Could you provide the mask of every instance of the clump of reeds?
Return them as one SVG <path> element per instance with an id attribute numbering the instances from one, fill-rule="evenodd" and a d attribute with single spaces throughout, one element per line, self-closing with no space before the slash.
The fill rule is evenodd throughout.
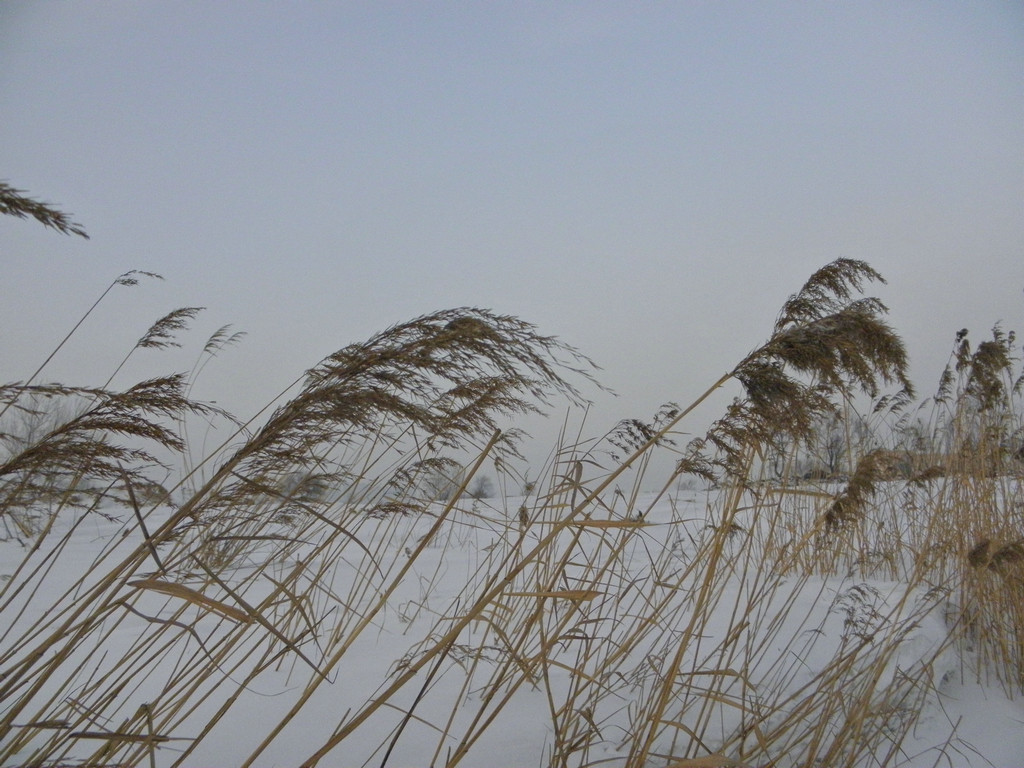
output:
<path id="1" fill-rule="evenodd" d="M 938 486 L 936 513 L 947 522 L 946 540 L 953 555 L 952 579 L 959 585 L 954 632 L 974 662 L 975 673 L 980 679 L 993 675 L 1011 694 L 1024 690 L 1024 613 L 1020 609 L 1024 591 L 1020 565 L 1024 523 L 1014 511 L 1022 506 L 1021 465 L 1017 457 L 1024 440 L 1019 404 L 1024 374 L 1016 369 L 1019 363 L 1014 334 L 995 326 L 990 337 L 972 348 L 966 328 L 956 334 L 953 351 L 934 398 L 935 432 L 947 457 Z"/>
<path id="2" fill-rule="evenodd" d="M 193 467 L 210 473 L 198 486 L 181 482 L 170 490 L 185 494 L 169 514 L 156 514 L 170 498 L 143 509 L 135 492 L 161 460 L 147 442 L 170 456 L 186 447 L 175 427 L 189 414 L 207 419 L 225 414 L 185 396 L 191 383 L 182 373 L 147 381 L 123 391 L 30 383 L 6 386 L 4 410 L 18 410 L 26 397 L 77 397 L 86 403 L 83 411 L 8 454 L 0 468 L 5 516 L 30 507 L 39 497 L 39 477 L 60 478 L 70 494 L 79 488 L 122 486 L 135 515 L 117 540 L 107 542 L 78 587 L 27 624 L 17 619 L 32 613 L 24 601 L 51 573 L 52 563 L 31 561 L 5 586 L 2 610 L 11 617 L 1 657 L 0 695 L 6 701 L 0 731 L 6 760 L 32 743 L 39 744 L 32 761 L 67 753 L 104 706 L 122 707 L 116 693 L 131 675 L 136 686 L 151 676 L 146 662 L 161 645 L 192 642 L 205 616 L 231 628 L 213 647 L 199 640 L 203 653 L 161 686 L 143 721 L 132 719 L 108 735 L 95 760 L 112 761 L 150 753 L 159 736 L 193 710 L 197 684 L 204 686 L 200 702 L 230 680 L 222 675 L 232 649 L 255 640 L 273 656 L 293 654 L 315 670 L 315 680 L 324 681 L 404 577 L 415 556 L 404 566 L 381 563 L 382 554 L 361 541 L 357 531 L 373 514 L 346 521 L 350 508 L 370 503 L 371 510 L 421 510 L 420 505 L 393 495 L 447 461 L 444 452 L 477 448 L 495 456 L 515 455 L 515 441 L 499 431 L 499 420 L 537 410 L 552 393 L 577 401 L 581 397 L 566 372 L 589 378 L 590 362 L 575 350 L 512 317 L 467 307 L 433 313 L 388 329 L 363 344 L 348 345 L 307 372 L 296 393 L 249 436 Z M 350 602 L 377 605 L 349 614 L 313 659 L 301 648 L 312 639 L 311 603 L 297 597 L 307 589 L 320 590 L 348 546 L 365 560 L 366 576 L 376 573 L 383 579 L 356 582 Z M 137 640 L 114 668 L 80 650 L 111 632 L 99 619 L 119 625 L 141 621 Z M 257 564 L 256 577 L 282 567 L 303 545 L 317 542 L 308 566 L 275 583 L 274 597 L 246 598 L 262 581 L 230 574 L 241 563 Z M 167 347 L 199 309 L 183 308 L 163 317 L 137 342 L 135 349 Z M 288 486 L 283 481 L 298 474 L 348 484 L 345 491 L 310 493 L 302 482 Z M 152 596 L 162 595 L 174 611 L 170 620 L 155 618 Z M 9 194 L 8 198 L 38 218 L 42 211 Z M 130 737 L 135 721 L 150 731 L 145 739 Z M 89 670 L 85 679 L 65 673 L 69 666 Z M 428 545 L 429 537 L 414 546 L 418 555 Z M 45 223 L 57 226 L 65 220 L 51 215 Z M 131 273 L 114 284 L 132 284 Z M 473 476 L 466 472 L 460 492 Z M 54 730 L 45 723 L 67 723 Z M 264 668 L 257 662 L 249 677 Z"/>
<path id="3" fill-rule="evenodd" d="M 31 509 L 48 472 L 71 490 L 90 478 L 100 486 L 79 517 L 64 521 L 60 506 L 0 595 L 0 762 L 51 767 L 79 759 L 90 765 L 192 764 L 241 702 L 279 670 L 287 672 L 290 691 L 272 723 L 238 747 L 238 764 L 259 763 L 294 722 L 313 717 L 312 735 L 288 755 L 296 765 L 349 759 L 360 736 L 373 736 L 368 758 L 385 766 L 411 754 L 426 765 L 472 764 L 516 697 L 533 691 L 550 726 L 549 765 L 852 765 L 893 760 L 933 686 L 932 669 L 941 647 L 907 663 L 902 644 L 948 595 L 936 574 L 949 567 L 939 526 L 929 528 L 903 572 L 906 587 L 889 595 L 852 583 L 832 600 L 821 574 L 833 574 L 839 561 L 820 553 L 822 531 L 839 543 L 901 497 L 942 513 L 966 493 L 945 474 L 948 495 L 924 482 L 909 496 L 886 492 L 882 453 L 863 456 L 842 492 L 768 483 L 763 472 L 772 451 L 806 449 L 823 417 L 892 385 L 901 403 L 910 397 L 904 346 L 884 320 L 885 306 L 859 293 L 880 275 L 861 261 L 839 260 L 818 271 L 785 304 L 768 339 L 687 406 L 666 405 L 652 420 L 625 419 L 601 441 L 564 440 L 529 496 L 508 507 L 463 499 L 484 462 L 514 458 L 516 446 L 502 426 L 556 396 L 582 400 L 570 378 L 589 380 L 589 360 L 519 319 L 471 308 L 436 312 L 393 327 L 329 356 L 296 381 L 297 391 L 260 421 L 227 424 L 231 436 L 208 456 L 190 457 L 185 476 L 146 503 L 141 492 L 155 464 L 187 449 L 185 418 L 225 419 L 227 415 L 190 399 L 189 376 L 159 377 L 119 392 L 108 387 L 53 389 L 52 396 L 74 395 L 86 407 L 5 458 L 3 514 Z M 689 473 L 715 485 L 704 520 L 648 521 L 638 490 L 655 451 L 673 452 L 676 466 L 659 499 Z M 129 511 L 87 568 L 44 607 L 33 599 L 58 574 L 54 564 L 83 521 L 103 510 L 113 482 Z M 376 639 L 397 613 L 410 647 L 373 689 L 351 693 L 345 710 L 320 697 L 372 657 Z M 703 436 L 679 450 L 674 443 L 677 427 L 698 405 L 733 380 L 743 391 Z M 1017 535 L 977 550 L 975 572 L 999 578 L 1016 568 Z M 171 345 L 198 309 L 185 307 L 160 319 L 135 348 Z M 988 413 L 993 385 L 976 363 L 959 370 L 972 381 L 973 413 Z M 442 573 L 468 547 L 471 566 L 457 595 L 437 595 Z M 28 407 L 25 396 L 47 397 L 33 377 L 2 391 L 9 409 Z M 829 636 L 836 644 L 813 668 L 799 661 Z M 998 502 L 990 484 L 970 486 L 991 511 Z M 230 338 L 222 328 L 206 347 L 214 351 Z M 633 472 L 632 491 L 617 487 Z M 978 435 L 964 420 L 959 435 Z"/>
<path id="4" fill-rule="evenodd" d="M 878 432 L 890 445 L 865 453 L 848 486 L 831 503 L 823 517 L 835 563 L 845 562 L 852 572 L 882 572 L 893 578 L 913 578 L 914 574 L 949 591 L 946 615 L 954 638 L 964 659 L 964 672 L 984 681 L 994 677 L 1012 696 L 1024 685 L 1024 620 L 1021 610 L 1019 543 L 1022 539 L 1020 465 L 1015 456 L 1022 441 L 1019 401 L 1021 389 L 1014 334 L 995 327 L 991 338 L 972 348 L 967 330 L 957 332 L 950 361 L 942 374 L 936 394 L 918 408 L 902 411 L 888 433 Z M 865 460 L 871 472 L 862 473 Z"/>

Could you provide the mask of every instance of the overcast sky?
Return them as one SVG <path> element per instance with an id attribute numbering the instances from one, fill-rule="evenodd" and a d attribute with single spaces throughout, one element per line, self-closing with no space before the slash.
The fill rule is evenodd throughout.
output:
<path id="1" fill-rule="evenodd" d="M 910 349 L 920 390 L 931 392 L 959 327 L 981 340 L 995 322 L 1024 331 L 1024 4 L 1017 2 L 338 3 L 166 2 L 7 2 L 0 3 L 0 179 L 73 213 L 92 239 L 65 238 L 30 222 L 0 220 L 3 273 L 1 379 L 25 379 L 114 277 L 129 269 L 151 270 L 167 279 L 113 292 L 44 378 L 99 385 L 153 319 L 178 306 L 206 306 L 189 348 L 175 358 L 146 353 L 120 383 L 190 365 L 209 333 L 227 322 L 250 334 L 243 345 L 224 353 L 196 391 L 245 417 L 326 354 L 393 324 L 436 309 L 470 304 L 520 316 L 587 353 L 604 369 L 599 378 L 621 395 L 614 400 L 597 393 L 591 433 L 626 417 L 648 417 L 664 401 L 688 402 L 764 339 L 781 303 L 818 267 L 840 256 L 866 260 L 889 279 L 879 292 Z"/>

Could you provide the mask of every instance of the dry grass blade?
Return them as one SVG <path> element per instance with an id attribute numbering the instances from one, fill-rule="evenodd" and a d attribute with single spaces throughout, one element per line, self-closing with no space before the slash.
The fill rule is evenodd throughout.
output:
<path id="1" fill-rule="evenodd" d="M 179 598 L 207 610 L 241 623 L 250 623 L 254 618 L 246 611 L 211 598 L 198 591 L 180 584 L 154 579 L 143 579 L 129 582 L 128 586 L 160 593 Z"/>
<path id="2" fill-rule="evenodd" d="M 703 757 L 686 759 L 679 761 L 674 761 L 665 767 L 667 768 L 754 768 L 748 764 L 727 757 L 723 755 L 710 755 Z"/>
<path id="3" fill-rule="evenodd" d="M 528 592 L 508 592 L 504 594 L 509 597 L 529 597 L 544 598 L 565 599 L 573 601 L 588 601 L 593 600 L 605 594 L 606 593 L 596 590 L 584 590 L 552 590 Z"/>
<path id="4" fill-rule="evenodd" d="M 122 468 L 122 473 L 121 478 L 128 495 L 128 499 L 145 542 L 156 565 L 162 571 L 164 567 L 156 547 L 152 539 L 144 519 L 135 490 L 134 484 L 129 476 Z"/>
<path id="5" fill-rule="evenodd" d="M 164 735 L 156 734 L 151 735 L 115 732 L 106 732 L 100 731 L 94 732 L 86 731 L 76 732 L 71 734 L 71 738 L 101 740 L 112 742 L 131 743 L 157 744 L 172 741 L 172 738 Z"/>

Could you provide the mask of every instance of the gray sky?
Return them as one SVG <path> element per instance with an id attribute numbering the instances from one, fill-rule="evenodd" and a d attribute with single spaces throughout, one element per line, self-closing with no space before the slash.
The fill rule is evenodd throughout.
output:
<path id="1" fill-rule="evenodd" d="M 152 270 L 167 278 L 113 293 L 44 378 L 100 384 L 152 320 L 180 305 L 206 306 L 189 348 L 169 357 L 147 352 L 120 381 L 189 367 L 209 333 L 227 322 L 250 335 L 207 370 L 197 392 L 246 417 L 322 356 L 394 323 L 443 307 L 474 305 L 520 316 L 581 349 L 603 367 L 602 381 L 621 395 L 615 400 L 599 394 L 589 432 L 600 432 L 621 417 L 648 417 L 665 400 L 686 403 L 764 339 L 780 305 L 818 267 L 840 256 L 867 260 L 890 281 L 878 290 L 910 349 L 920 390 L 931 392 L 957 329 L 967 326 L 979 341 L 996 321 L 1024 331 L 1024 5 L 1015 2 L 791 3 L 465 3 L 19 2 L 0 3 L 0 179 L 73 213 L 92 239 L 64 238 L 32 222 L 0 221 L 3 275 L 1 379 L 25 379 L 114 277 L 129 269 Z"/>

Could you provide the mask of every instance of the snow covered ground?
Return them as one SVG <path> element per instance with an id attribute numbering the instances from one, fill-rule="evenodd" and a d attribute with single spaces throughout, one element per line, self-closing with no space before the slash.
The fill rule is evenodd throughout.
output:
<path id="1" fill-rule="evenodd" d="M 32 706 L 18 712 L 7 744 L 39 719 L 75 720 L 65 728 L 41 729 L 4 764 L 30 764 L 43 737 L 62 738 L 61 764 L 96 755 L 103 732 L 115 733 L 142 711 L 159 724 L 169 680 L 178 691 L 197 683 L 171 731 L 139 763 L 162 765 L 240 765 L 306 692 L 308 700 L 252 763 L 261 766 L 299 766 L 364 709 L 370 714 L 322 759 L 321 765 L 442 765 L 469 744 L 461 764 L 476 766 L 538 766 L 562 759 L 571 765 L 624 766 L 675 668 L 675 685 L 652 734 L 648 765 L 682 764 L 722 750 L 722 765 L 749 765 L 742 749 L 765 739 L 772 766 L 799 765 L 808 730 L 828 719 L 827 734 L 864 723 L 863 754 L 841 750 L 812 764 L 910 766 L 1008 766 L 1024 764 L 1024 702 L 1010 699 L 997 683 L 979 684 L 970 650 L 949 642 L 947 595 L 890 579 L 779 573 L 772 567 L 753 568 L 749 538 L 759 536 L 756 520 L 737 520 L 732 542 L 708 560 L 715 504 L 703 492 L 683 491 L 668 498 L 641 497 L 633 508 L 646 511 L 641 522 L 623 518 L 612 498 L 596 516 L 558 531 L 554 520 L 518 521 L 518 510 L 534 508 L 531 498 L 461 502 L 432 537 L 424 539 L 442 507 L 436 504 L 422 514 L 360 512 L 338 547 L 317 553 L 312 528 L 285 560 L 263 569 L 274 541 L 251 547 L 226 570 L 219 588 L 203 576 L 179 572 L 178 581 L 227 605 L 258 605 L 310 663 L 262 636 L 256 622 L 244 624 L 207 606 L 138 582 L 159 577 L 150 561 L 121 590 L 132 599 L 114 607 L 85 635 L 61 679 L 48 681 Z M 13 539 L 0 543 L 0 576 L 5 580 L 2 651 L 55 605 L 71 605 L 86 589 L 79 576 L 137 545 L 133 514 L 111 507 L 109 519 L 94 512 L 81 516 L 54 559 L 42 548 L 26 562 L 51 568 L 43 580 L 19 564 L 29 551 Z M 298 564 L 320 575 L 287 600 L 273 602 L 274 590 Z M 543 537 L 553 539 L 545 557 L 498 584 Z M 228 698 L 234 704 L 192 751 L 184 751 Z M 493 586 L 498 590 L 486 609 L 459 628 L 458 623 Z M 354 588 L 365 580 L 398 585 L 390 594 Z M 402 673 L 433 652 L 403 686 L 387 691 Z M 205 655 L 216 672 L 201 681 L 193 665 Z M 61 519 L 47 538 L 58 542 L 73 520 Z M 328 672 L 311 692 L 314 665 Z M 140 638 L 159 632 L 163 640 L 140 645 Z M 367 574 L 367 551 L 381 571 Z M 5 714 L 24 685 L 1 705 Z M 15 594 L 18 581 L 34 587 Z M 3 658 L 5 669 L 23 655 Z M 451 628 L 458 630 L 433 653 Z M 112 683 L 93 685 L 106 674 Z"/>

